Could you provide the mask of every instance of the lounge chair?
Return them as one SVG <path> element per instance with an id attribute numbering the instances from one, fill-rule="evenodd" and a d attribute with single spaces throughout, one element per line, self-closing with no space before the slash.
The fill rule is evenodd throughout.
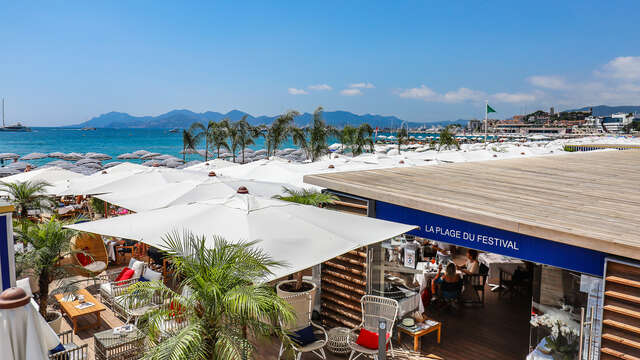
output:
<path id="1" fill-rule="evenodd" d="M 301 359 L 303 353 L 311 352 L 322 359 L 326 359 L 324 347 L 328 341 L 328 335 L 322 326 L 316 324 L 311 320 L 313 309 L 313 298 L 311 294 L 307 293 L 300 293 L 283 299 L 292 306 L 298 316 L 294 324 L 289 324 L 281 323 L 282 328 L 292 333 L 306 328 L 311 326 L 314 334 L 317 340 L 305 345 L 300 345 L 293 340 L 291 345 L 294 351 L 296 360 Z M 286 350 L 284 343 L 281 343 L 278 359 L 280 359 Z"/>
<path id="2" fill-rule="evenodd" d="M 357 344 L 356 342 L 359 332 L 362 328 L 377 334 L 380 320 L 385 320 L 387 332 L 388 336 L 385 343 L 390 347 L 393 358 L 393 347 L 391 342 L 393 329 L 396 318 L 398 314 L 399 305 L 396 300 L 384 297 L 372 295 L 364 295 L 361 299 L 362 323 L 352 330 L 348 340 L 348 345 L 352 350 L 348 360 L 353 360 L 362 355 L 378 360 L 378 349 L 370 349 Z"/>
<path id="3" fill-rule="evenodd" d="M 76 265 L 78 265 L 78 274 L 87 277 L 94 277 L 106 270 L 108 262 L 108 258 L 107 251 L 100 235 L 86 233 L 82 233 L 71 239 L 71 248 L 75 253 L 72 257 Z M 82 264 L 80 257 L 88 257 L 92 261 L 88 264 Z"/>
<path id="4" fill-rule="evenodd" d="M 120 270 L 108 273 L 100 277 L 101 282 L 100 289 L 100 294 L 102 302 L 106 305 L 113 306 L 113 301 L 115 297 L 123 294 L 127 290 L 129 286 L 137 282 L 146 269 L 145 263 L 134 258 L 132 258 L 129 263 L 129 268 L 136 270 L 136 272 L 133 277 L 127 280 L 115 281 L 119 274 Z"/>

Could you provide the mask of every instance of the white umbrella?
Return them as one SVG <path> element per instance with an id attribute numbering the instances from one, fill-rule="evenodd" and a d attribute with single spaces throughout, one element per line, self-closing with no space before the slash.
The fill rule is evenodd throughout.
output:
<path id="1" fill-rule="evenodd" d="M 145 160 L 155 159 L 157 157 L 163 155 L 159 153 L 148 153 L 140 157 L 140 159 Z M 161 158 L 160 160 L 162 160 Z"/>
<path id="2" fill-rule="evenodd" d="M 47 154 L 34 152 L 26 155 L 21 158 L 21 160 L 36 160 L 46 158 L 49 156 Z"/>
<path id="3" fill-rule="evenodd" d="M 4 160 L 5 159 L 17 159 L 21 156 L 15 153 L 0 153 L 0 159 Z"/>
<path id="4" fill-rule="evenodd" d="M 31 303 L 27 302 L 26 304 L 18 307 L 0 309 L 0 348 L 3 360 L 48 360 L 48 352 L 60 344 L 59 338 Z M 10 292 L 16 292 L 15 287 L 10 290 L 4 290 L 3 297 Z M 22 295 L 24 291 L 20 289 Z"/>
<path id="5" fill-rule="evenodd" d="M 91 194 L 97 194 L 114 192 L 118 193 L 125 192 L 142 192 L 149 189 L 168 184 L 186 181 L 202 182 L 208 179 L 208 175 L 204 173 L 200 172 L 162 168 L 148 168 L 144 171 L 132 173 L 105 184 L 90 189 Z"/>
<path id="6" fill-rule="evenodd" d="M 108 169 L 119 165 L 124 163 L 125 162 L 121 162 L 116 161 L 108 163 L 103 166 L 104 169 Z"/>
<path id="7" fill-rule="evenodd" d="M 99 165 L 100 161 L 100 160 L 89 158 L 83 158 L 85 159 L 81 159 L 75 162 L 76 165 L 82 165 L 92 163 L 96 164 L 97 162 Z"/>
<path id="8" fill-rule="evenodd" d="M 58 193 L 58 195 L 91 195 L 99 192 L 94 192 L 94 189 L 116 181 L 132 175 L 138 172 L 147 170 L 149 169 L 139 165 L 127 163 L 124 163 L 100 172 L 96 172 L 89 176 L 82 178 L 69 180 L 64 190 Z"/>
<path id="9" fill-rule="evenodd" d="M 3 182 L 13 183 L 29 181 L 45 181 L 52 185 L 52 186 L 45 188 L 45 193 L 50 194 L 56 194 L 64 188 L 68 180 L 86 177 L 84 175 L 55 166 L 36 169 L 29 172 L 24 172 L 11 176 L 2 179 Z"/>
<path id="10" fill-rule="evenodd" d="M 271 182 L 246 180 L 214 176 L 203 182 L 193 181 L 186 181 L 166 184 L 141 190 L 129 191 L 120 191 L 102 194 L 94 196 L 105 201 L 136 212 L 147 211 L 177 205 L 186 204 L 194 202 L 225 198 L 236 193 L 238 188 L 244 186 L 251 194 L 267 198 L 277 195 L 286 195 L 283 189 L 284 185 L 297 191 L 302 189 L 286 184 Z"/>
<path id="11" fill-rule="evenodd" d="M 275 275 L 270 280 L 280 278 L 305 269 L 328 260 L 352 250 L 388 239 L 414 229 L 415 226 L 396 223 L 330 210 L 244 194 L 237 194 L 228 198 L 181 205 L 129 215 L 67 226 L 75 230 L 142 241 L 150 245 L 163 247 L 163 237 L 168 233 L 174 231 L 190 230 L 195 234 L 207 236 L 207 246 L 214 246 L 213 236 L 221 236 L 230 241 L 260 241 L 256 246 L 261 248 L 275 260 L 285 262 L 287 266 L 273 269 Z"/>
<path id="12" fill-rule="evenodd" d="M 149 160 L 142 163 L 143 166 L 151 167 L 158 166 L 162 165 L 162 162 L 158 160 Z"/>
<path id="13" fill-rule="evenodd" d="M 60 158 L 60 159 L 65 157 L 66 155 L 65 153 L 59 152 L 51 152 L 53 153 L 49 153 L 48 156 L 50 158 Z"/>
<path id="14" fill-rule="evenodd" d="M 150 153 L 149 151 L 145 150 L 138 150 L 132 153 L 132 154 L 138 157 L 140 157 L 149 153 Z"/>
<path id="15" fill-rule="evenodd" d="M 7 176 L 16 175 L 14 174 L 18 174 L 22 171 L 12 168 L 4 167 L 0 167 L 0 177 Z"/>
<path id="16" fill-rule="evenodd" d="M 110 160 L 113 158 L 107 154 L 90 152 L 85 155 L 86 158 L 102 160 Z"/>
<path id="17" fill-rule="evenodd" d="M 19 162 L 14 162 L 10 164 L 6 165 L 6 167 L 7 167 L 19 170 L 24 170 L 29 166 L 33 168 L 34 166 L 31 164 L 26 162 L 18 161 Z"/>
<path id="18" fill-rule="evenodd" d="M 117 159 L 138 159 L 139 157 L 139 156 L 132 154 L 128 153 L 124 153 L 117 156 Z"/>
<path id="19" fill-rule="evenodd" d="M 318 187 L 303 183 L 303 175 L 310 173 L 309 168 L 299 164 L 293 164 L 278 160 L 259 160 L 243 165 L 224 168 L 215 172 L 225 176 L 234 178 L 264 181 L 268 181 L 289 184 L 303 188 L 309 188 L 318 189 Z"/>
<path id="20" fill-rule="evenodd" d="M 82 154 L 74 153 L 68 153 L 70 154 L 65 154 L 62 158 L 66 160 L 74 161 L 84 159 L 83 155 Z"/>

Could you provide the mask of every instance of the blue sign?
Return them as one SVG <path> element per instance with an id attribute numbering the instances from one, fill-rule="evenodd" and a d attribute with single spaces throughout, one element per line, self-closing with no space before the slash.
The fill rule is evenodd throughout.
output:
<path id="1" fill-rule="evenodd" d="M 605 253 L 512 232 L 464 221 L 383 202 L 376 201 L 375 216 L 380 219 L 418 226 L 419 228 L 408 233 L 420 237 L 474 249 L 508 256 L 543 264 L 594 275 L 602 276 L 604 265 Z"/>
<path id="2" fill-rule="evenodd" d="M 9 251 L 10 251 L 9 246 L 13 246 L 13 241 L 9 244 L 8 228 L 7 224 L 8 220 L 8 215 L 0 215 L 0 291 L 11 287 L 11 272 L 13 268 L 11 262 L 12 260 Z"/>

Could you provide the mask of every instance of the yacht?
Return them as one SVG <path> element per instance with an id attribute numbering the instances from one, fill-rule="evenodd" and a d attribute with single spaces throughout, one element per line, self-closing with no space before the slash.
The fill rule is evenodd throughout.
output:
<path id="1" fill-rule="evenodd" d="M 0 131 L 22 132 L 28 132 L 32 129 L 23 125 L 18 122 L 17 124 L 8 126 L 5 125 L 5 121 L 4 102 L 4 97 L 2 100 L 2 127 L 0 127 Z"/>

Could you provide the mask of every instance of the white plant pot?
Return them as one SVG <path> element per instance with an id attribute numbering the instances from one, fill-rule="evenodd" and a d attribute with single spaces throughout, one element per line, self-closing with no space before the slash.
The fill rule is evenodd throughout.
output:
<path id="1" fill-rule="evenodd" d="M 296 326 L 297 327 L 304 325 L 308 320 L 307 315 L 308 317 L 309 307 L 313 306 L 315 300 L 315 296 L 317 292 L 317 287 L 315 283 L 305 280 L 301 281 L 312 286 L 310 290 L 295 292 L 286 291 L 281 289 L 281 285 L 289 283 L 295 284 L 296 280 L 286 280 L 277 284 L 276 289 L 277 295 L 282 298 L 287 298 L 293 296 L 304 294 L 310 294 L 310 300 L 311 304 L 307 303 L 303 303 L 297 302 L 293 304 L 294 311 L 297 319 Z"/>
<path id="2" fill-rule="evenodd" d="M 61 330 L 62 320 L 62 315 L 60 312 L 56 311 L 48 311 L 49 314 L 55 314 L 56 318 L 55 319 L 48 322 L 49 326 L 53 329 L 56 334 L 59 334 Z"/>

